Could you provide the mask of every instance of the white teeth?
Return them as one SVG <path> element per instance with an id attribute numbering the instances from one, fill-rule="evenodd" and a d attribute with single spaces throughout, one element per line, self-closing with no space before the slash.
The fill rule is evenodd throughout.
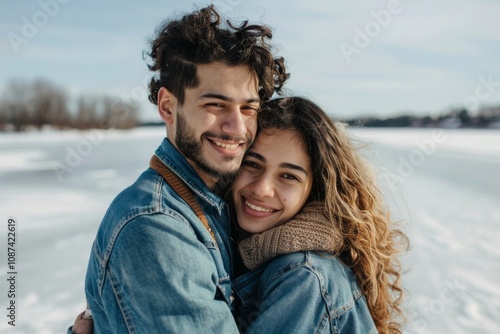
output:
<path id="1" fill-rule="evenodd" d="M 240 145 L 238 144 L 229 144 L 218 142 L 216 142 L 214 141 L 215 144 L 220 147 L 225 148 L 231 149 L 235 149 Z"/>
<path id="2" fill-rule="evenodd" d="M 256 206 L 246 201 L 245 204 L 252 209 L 256 211 L 263 212 L 265 212 L 270 213 L 274 211 L 272 210 L 270 210 Z"/>

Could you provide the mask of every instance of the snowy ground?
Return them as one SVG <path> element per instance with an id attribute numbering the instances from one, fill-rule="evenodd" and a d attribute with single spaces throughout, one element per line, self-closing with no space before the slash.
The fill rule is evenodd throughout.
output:
<path id="1" fill-rule="evenodd" d="M 409 295 L 406 305 L 410 318 L 406 333 L 500 333 L 500 282 L 500 130 L 393 130 L 378 130 L 356 130 L 352 134 L 367 144 L 364 151 L 375 164 L 395 217 L 404 221 L 413 249 L 404 257 L 404 265 L 409 271 L 404 277 L 404 283 Z M 109 203 L 118 192 L 133 181 L 145 167 L 164 133 L 163 128 L 140 128 L 128 132 L 110 131 L 25 133 L 21 134 L 0 134 L 0 242 L 0 277 L 0 311 L 0 333 L 63 333 L 84 306 L 83 279 L 89 252 L 97 227 Z M 9 218 L 16 220 L 16 327 L 9 326 L 7 292 L 11 285 L 7 281 L 7 227 Z"/>
<path id="2" fill-rule="evenodd" d="M 408 308 L 411 315 L 407 333 L 500 333 L 500 280 L 500 135 L 500 131 L 454 130 L 399 130 L 368 130 L 355 132 L 361 138 L 370 138 L 373 150 L 373 159 L 379 167 L 381 179 L 385 181 L 385 187 L 396 216 L 406 221 L 412 248 L 405 258 L 405 265 L 409 272 L 405 276 L 404 284 L 409 293 Z"/>

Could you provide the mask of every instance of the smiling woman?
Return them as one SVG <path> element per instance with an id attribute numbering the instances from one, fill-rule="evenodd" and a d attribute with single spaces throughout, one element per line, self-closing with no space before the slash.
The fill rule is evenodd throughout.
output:
<path id="1" fill-rule="evenodd" d="M 279 99 L 264 103 L 259 118 L 259 132 L 252 146 L 245 155 L 240 172 L 231 188 L 239 240 L 239 255 L 247 270 L 235 280 L 234 287 L 241 300 L 242 307 L 237 321 L 241 331 L 248 333 L 274 333 L 283 332 L 306 333 L 332 332 L 347 333 L 401 333 L 404 316 L 400 308 L 402 300 L 398 254 L 407 244 L 406 235 L 392 227 L 392 222 L 369 168 L 355 151 L 344 131 L 317 106 L 308 100 L 296 97 Z"/>
<path id="2" fill-rule="evenodd" d="M 233 186 L 232 194 L 234 203 L 234 209 L 238 218 L 238 224 L 244 230 L 251 233 L 260 233 L 266 230 L 284 223 L 293 217 L 305 203 L 309 196 L 312 186 L 312 173 L 311 162 L 299 132 L 294 130 L 276 130 L 267 132 L 263 132 L 256 138 L 255 142 L 246 155 L 242 163 L 238 177 Z"/>

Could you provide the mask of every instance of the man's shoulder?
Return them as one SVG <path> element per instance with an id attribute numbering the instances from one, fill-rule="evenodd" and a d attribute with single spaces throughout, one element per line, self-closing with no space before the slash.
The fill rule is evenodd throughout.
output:
<path id="1" fill-rule="evenodd" d="M 123 190 L 117 195 L 108 208 L 100 225 L 97 236 L 98 243 L 103 247 L 108 248 L 110 243 L 114 243 L 123 228 L 134 229 L 140 229 L 142 225 L 150 225 L 151 228 L 156 228 L 168 230 L 169 226 L 174 229 L 179 228 L 178 222 L 192 231 L 190 220 L 192 213 L 190 208 L 186 206 L 186 203 L 180 199 L 159 174 L 152 169 L 148 169 L 131 185 Z"/>
<path id="2" fill-rule="evenodd" d="M 111 203 L 106 213 L 105 219 L 118 220 L 129 220 L 142 215 L 160 214 L 162 213 L 171 215 L 182 220 L 185 215 L 180 213 L 185 211 L 185 203 L 169 185 L 162 176 L 150 168 L 141 174 L 137 180 L 118 194 Z"/>
<path id="3" fill-rule="evenodd" d="M 121 212 L 125 212 L 130 211 L 140 207 L 145 207 L 154 205 L 154 201 L 159 198 L 161 191 L 162 184 L 162 179 L 156 172 L 151 169 L 148 169 L 142 173 L 135 182 L 120 192 L 114 199 L 110 205 L 110 209 L 118 210 Z"/>

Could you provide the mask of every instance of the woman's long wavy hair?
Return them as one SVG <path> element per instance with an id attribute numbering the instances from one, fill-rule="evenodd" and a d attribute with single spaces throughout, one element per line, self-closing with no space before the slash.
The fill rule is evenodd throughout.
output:
<path id="1" fill-rule="evenodd" d="M 343 236 L 343 243 L 337 256 L 353 270 L 359 285 L 366 299 L 373 319 L 380 333 L 401 333 L 405 318 L 401 305 L 403 301 L 403 290 L 401 284 L 401 268 L 398 256 L 408 248 L 408 239 L 404 233 L 395 227 L 376 183 L 374 174 L 353 146 L 346 132 L 313 102 L 299 97 L 290 97 L 271 100 L 263 105 L 259 118 L 259 131 L 278 129 L 294 129 L 300 134 L 308 150 L 313 170 L 313 188 L 309 201 L 320 201 L 324 203 L 326 212 L 332 222 L 338 226 Z"/>

